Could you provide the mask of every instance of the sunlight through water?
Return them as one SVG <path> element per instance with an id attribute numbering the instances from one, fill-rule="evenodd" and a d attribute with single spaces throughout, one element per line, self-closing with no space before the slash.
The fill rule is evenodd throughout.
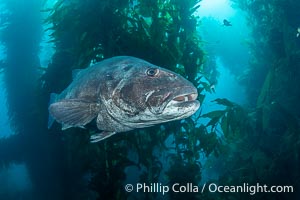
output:
<path id="1" fill-rule="evenodd" d="M 200 4 L 200 8 L 197 10 L 196 15 L 202 17 L 212 17 L 219 20 L 228 19 L 233 16 L 234 16 L 236 12 L 231 6 L 231 4 L 229 0 L 203 0 L 198 4 Z"/>

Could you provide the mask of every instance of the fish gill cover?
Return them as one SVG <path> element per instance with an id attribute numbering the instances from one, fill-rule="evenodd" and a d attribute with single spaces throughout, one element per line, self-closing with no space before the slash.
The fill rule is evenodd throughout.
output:
<path id="1" fill-rule="evenodd" d="M 251 105 L 244 107 L 224 98 L 215 99 L 212 103 L 222 105 L 223 109 L 215 110 L 205 113 L 198 112 L 190 118 L 161 125 L 120 134 L 96 144 L 90 144 L 90 136 L 96 132 L 92 125 L 85 129 L 73 128 L 63 131 L 57 123 L 47 129 L 49 93 L 60 93 L 72 82 L 72 70 L 87 67 L 106 58 L 122 55 L 134 56 L 176 72 L 189 80 L 197 87 L 201 104 L 206 94 L 214 91 L 212 83 L 217 84 L 217 66 L 215 60 L 209 60 L 210 65 L 205 64 L 209 55 L 203 49 L 203 42 L 197 30 L 202 28 L 198 17 L 194 14 L 198 7 L 200 0 L 143 0 L 139 1 L 117 0 L 59 0 L 54 2 L 33 0 L 24 1 L 14 0 L 1 0 L 1 41 L 5 48 L 6 58 L 0 63 L 3 70 L 10 122 L 15 135 L 0 140 L 0 163 L 2 168 L 8 167 L 13 163 L 25 163 L 32 185 L 31 192 L 10 195 L 0 192 L 0 199 L 161 199 L 297 199 L 299 195 L 299 155 L 300 150 L 299 125 L 299 87 L 297 87 L 299 78 L 299 39 L 296 35 L 299 24 L 299 2 L 275 0 L 263 1 L 234 0 L 235 5 L 247 11 L 253 39 L 249 44 L 252 58 L 249 62 L 249 68 L 240 78 L 240 82 L 246 86 Z M 176 183 L 183 185 L 198 185 L 204 181 L 224 185 L 240 185 L 245 182 L 252 186 L 258 183 L 273 185 L 292 185 L 295 191 L 291 193 L 258 193 L 253 196 L 248 193 L 192 193 L 178 193 L 170 192 L 163 196 L 159 192 L 129 193 L 124 190 L 126 183 L 161 183 L 170 187 Z M 40 66 L 39 50 L 43 25 L 51 25 L 46 31 L 51 33 L 51 41 L 54 45 L 55 52 L 48 66 Z M 216 175 L 209 179 L 203 179 L 211 168 Z M 43 14 L 48 15 L 43 22 Z"/>

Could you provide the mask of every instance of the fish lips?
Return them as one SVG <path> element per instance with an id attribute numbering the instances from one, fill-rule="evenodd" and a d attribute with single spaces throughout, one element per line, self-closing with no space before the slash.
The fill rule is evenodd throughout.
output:
<path id="1" fill-rule="evenodd" d="M 197 90 L 195 87 L 187 86 L 186 87 L 168 88 L 167 88 L 154 92 L 148 102 L 147 102 L 152 113 L 159 114 L 161 114 L 167 106 L 168 107 L 172 106 L 175 107 L 190 108 L 196 111 L 200 106 L 200 102 L 197 100 L 198 94 Z"/>

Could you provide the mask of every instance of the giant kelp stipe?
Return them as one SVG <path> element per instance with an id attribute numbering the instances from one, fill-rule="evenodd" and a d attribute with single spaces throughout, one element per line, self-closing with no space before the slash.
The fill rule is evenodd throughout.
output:
<path id="1" fill-rule="evenodd" d="M 247 25 L 252 36 L 245 41 L 250 58 L 246 68 L 239 67 L 246 57 L 233 59 L 235 54 L 245 56 L 228 41 L 221 41 L 231 36 L 240 22 L 228 19 L 233 26 L 223 26 L 223 21 L 211 20 L 214 26 L 204 26 L 196 12 L 201 4 L 201 0 L 136 0 L 62 0 L 52 1 L 26 0 L 1 0 L 1 22 L 0 39 L 4 48 L 3 59 L 0 63 L 5 87 L 9 119 L 14 135 L 0 139 L 0 161 L 1 171 L 6 171 L 16 164 L 23 164 L 31 186 L 23 191 L 7 187 L 0 189 L 0 199 L 162 199 L 299 199 L 299 159 L 300 149 L 299 110 L 300 90 L 298 86 L 300 58 L 300 37 L 297 37 L 297 30 L 300 25 L 300 4 L 296 1 L 268 0 L 232 0 L 235 9 L 243 10 L 247 17 Z M 50 93 L 61 93 L 72 81 L 72 70 L 85 68 L 104 59 L 120 55 L 125 55 L 137 57 L 180 74 L 190 81 L 197 87 L 202 108 L 193 116 L 184 120 L 166 123 L 161 125 L 118 134 L 98 143 L 90 144 L 90 135 L 98 133 L 94 123 L 87 125 L 85 129 L 73 128 L 62 131 L 60 125 L 56 122 L 49 130 L 47 125 Z M 211 192 L 207 189 L 203 192 L 184 192 L 136 191 L 137 182 L 149 186 L 157 183 L 170 188 L 176 184 L 193 187 L 211 183 L 223 186 L 252 185 L 285 186 L 293 186 L 293 192 L 228 192 Z M 248 103 L 238 104 L 231 99 L 219 96 L 209 103 L 205 98 L 211 94 L 218 95 L 218 84 L 227 84 L 226 82 L 218 83 L 219 77 L 223 75 L 219 67 L 220 63 L 230 70 L 245 89 Z M 53 45 L 54 53 L 45 67 L 41 62 L 41 46 L 44 33 L 51 35 L 46 42 Z M 199 30 L 211 31 L 219 40 L 212 43 L 202 38 Z M 133 184 L 134 192 L 126 192 L 125 184 Z M 223 54 L 220 45 L 225 44 L 229 50 Z M 213 109 L 208 109 L 209 105 L 214 105 Z M 0 178 L 0 183 L 8 183 Z M 215 30 L 224 30 L 223 34 Z"/>

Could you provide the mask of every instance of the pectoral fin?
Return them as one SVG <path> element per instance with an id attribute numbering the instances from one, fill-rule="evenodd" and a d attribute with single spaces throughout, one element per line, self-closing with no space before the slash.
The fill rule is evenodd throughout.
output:
<path id="1" fill-rule="evenodd" d="M 60 101 L 59 101 L 50 105 L 49 110 L 50 113 L 56 121 L 63 124 L 63 129 L 66 129 L 72 127 L 81 127 L 93 120 L 97 115 L 99 111 L 99 105 L 96 103 L 87 102 L 87 101 L 79 99 L 65 99 Z"/>
<path id="2" fill-rule="evenodd" d="M 95 134 L 90 137 L 90 141 L 91 143 L 95 143 L 105 139 L 115 134 L 117 132 L 113 132 L 103 131 L 103 132 Z"/>

